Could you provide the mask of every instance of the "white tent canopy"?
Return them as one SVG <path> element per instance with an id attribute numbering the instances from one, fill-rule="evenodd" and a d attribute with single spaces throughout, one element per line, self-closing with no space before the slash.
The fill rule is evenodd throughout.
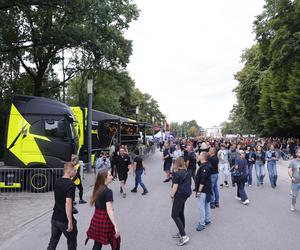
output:
<path id="1" fill-rule="evenodd" d="M 155 138 L 159 138 L 163 137 L 163 141 L 164 140 L 175 138 L 168 132 L 166 133 L 159 131 L 158 133 L 154 135 Z"/>

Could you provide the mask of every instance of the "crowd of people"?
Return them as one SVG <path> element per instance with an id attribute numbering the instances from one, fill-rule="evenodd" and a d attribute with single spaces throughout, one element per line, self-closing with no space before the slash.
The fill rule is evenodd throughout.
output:
<path id="1" fill-rule="evenodd" d="M 291 180 L 291 193 L 292 199 L 291 210 L 294 211 L 297 198 L 300 187 L 300 153 L 299 140 L 295 139 L 284 140 L 276 139 L 266 139 L 262 140 L 238 138 L 234 140 L 222 138 L 224 139 L 201 139 L 197 140 L 179 139 L 165 142 L 162 148 L 163 169 L 165 173 L 164 183 L 172 182 L 171 189 L 172 209 L 171 216 L 177 226 L 178 232 L 172 236 L 178 239 L 177 246 L 183 246 L 189 242 L 189 237 L 185 231 L 185 221 L 184 210 L 186 201 L 194 192 L 199 204 L 200 211 L 199 222 L 196 228 L 197 231 L 203 231 L 212 221 L 212 209 L 221 207 L 219 189 L 228 188 L 230 185 L 237 188 L 236 199 L 244 205 L 250 204 L 250 200 L 245 190 L 245 186 L 251 187 L 256 179 L 256 185 L 262 187 L 265 183 L 265 164 L 267 167 L 270 185 L 274 190 L 277 186 L 277 163 L 280 158 L 284 160 L 291 158 L 288 173 Z M 118 176 L 120 185 L 120 192 L 123 198 L 126 198 L 126 184 L 129 173 L 135 177 L 135 185 L 130 192 L 137 193 L 139 185 L 143 190 L 142 195 L 146 195 L 148 191 L 142 179 L 145 168 L 143 160 L 139 155 L 138 149 L 134 153 L 135 157 L 131 158 L 126 147 L 122 146 L 118 149 L 111 150 L 109 156 L 103 152 L 96 158 L 95 165 L 97 176 L 90 202 L 95 208 L 95 212 L 91 220 L 87 233 L 86 244 L 89 239 L 94 240 L 93 250 L 102 249 L 102 245 L 111 245 L 112 249 L 120 249 L 121 238 L 119 228 L 114 215 L 113 204 L 113 193 L 109 186 Z M 74 160 L 65 164 L 63 177 L 57 180 L 54 190 L 55 202 L 51 224 L 52 228 L 48 250 L 55 250 L 62 233 L 67 239 L 68 250 L 77 248 L 77 223 L 73 215 L 73 204 L 75 196 L 76 185 L 73 180 L 79 177 L 76 170 L 77 164 Z M 85 203 L 82 198 L 81 188 L 79 188 L 81 205 Z M 253 177 L 254 169 L 256 178 Z"/>
<path id="2" fill-rule="evenodd" d="M 291 180 L 291 194 L 292 198 L 291 211 L 295 211 L 295 206 L 300 186 L 300 148 L 298 139 L 281 140 L 277 138 L 262 139 L 244 138 L 227 139 L 223 138 L 218 140 L 210 139 L 191 140 L 181 139 L 165 142 L 163 151 L 164 169 L 166 176 L 164 182 L 168 182 L 172 180 L 172 186 L 171 197 L 173 201 L 172 213 L 172 217 L 179 231 L 173 238 L 179 238 L 177 245 L 181 246 L 187 243 L 189 239 L 185 232 L 184 203 L 195 190 L 195 195 L 199 200 L 200 216 L 199 223 L 196 230 L 201 231 L 211 223 L 211 209 L 220 208 L 220 201 L 219 188 L 229 187 L 230 185 L 237 188 L 237 193 L 235 198 L 244 205 L 251 204 L 245 189 L 246 184 L 250 189 L 253 184 L 253 169 L 255 169 L 256 185 L 261 188 L 264 184 L 265 176 L 265 168 L 267 168 L 269 180 L 271 188 L 275 189 L 277 185 L 277 163 L 281 157 L 284 160 L 291 159 L 288 169 L 288 173 Z M 196 187 L 192 191 L 192 179 Z"/>

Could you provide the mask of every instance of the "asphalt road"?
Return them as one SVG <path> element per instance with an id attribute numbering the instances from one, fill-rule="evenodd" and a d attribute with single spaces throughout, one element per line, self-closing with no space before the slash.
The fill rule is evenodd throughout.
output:
<path id="1" fill-rule="evenodd" d="M 254 180 L 254 185 L 246 190 L 251 202 L 249 206 L 244 206 L 235 200 L 236 189 L 231 187 L 220 190 L 221 199 L 220 203 L 221 207 L 212 211 L 212 223 L 203 232 L 197 232 L 195 228 L 199 219 L 198 201 L 193 196 L 188 199 L 186 206 L 186 230 L 191 242 L 182 248 L 188 250 L 236 250 L 261 250 L 279 250 L 300 249 L 300 203 L 296 205 L 297 212 L 290 212 L 290 199 L 289 192 L 290 186 L 287 176 L 287 163 L 280 163 L 278 185 L 277 189 L 271 189 L 267 175 L 264 187 L 256 187 Z M 117 182 L 112 183 L 111 187 L 114 192 L 114 205 L 117 221 L 121 230 L 122 242 L 121 249 L 132 250 L 170 250 L 177 249 L 176 240 L 171 238 L 171 235 L 177 232 L 176 226 L 170 217 L 171 210 L 170 191 L 170 183 L 162 183 L 163 178 L 161 153 L 157 153 L 146 161 L 147 175 L 143 177 L 144 181 L 150 192 L 146 197 L 141 195 L 142 189 L 136 194 L 129 193 L 124 200 L 118 192 L 119 186 Z M 50 224 L 51 212 L 44 215 L 31 222 L 18 231 L 16 235 L 2 242 L 0 250 L 39 250 L 46 249 L 50 236 Z M 79 212 L 77 217 L 79 231 L 78 238 L 78 249 L 91 249 L 93 244 L 91 240 L 86 247 L 84 243 L 86 232 L 94 209 L 87 204 L 78 206 Z M 57 249 L 62 250 L 66 249 L 66 241 L 63 235 Z M 128 189 L 133 187 L 134 179 L 130 177 L 128 183 Z M 5 222 L 1 221 L 1 225 L 9 222 L 9 217 Z M 104 249 L 111 249 L 107 245 Z"/>

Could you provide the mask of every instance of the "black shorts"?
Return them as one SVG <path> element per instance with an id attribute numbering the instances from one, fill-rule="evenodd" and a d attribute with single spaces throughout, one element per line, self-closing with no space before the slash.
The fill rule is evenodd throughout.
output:
<path id="1" fill-rule="evenodd" d="M 163 170 L 166 171 L 170 171 L 172 164 L 172 162 L 164 162 Z"/>
<path id="2" fill-rule="evenodd" d="M 119 181 L 125 181 L 126 182 L 128 177 L 128 173 L 126 172 L 127 173 L 122 172 L 118 172 Z"/>

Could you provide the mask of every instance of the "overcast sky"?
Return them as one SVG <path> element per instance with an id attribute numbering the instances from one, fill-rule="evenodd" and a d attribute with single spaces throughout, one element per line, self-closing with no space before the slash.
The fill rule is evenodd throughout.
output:
<path id="1" fill-rule="evenodd" d="M 251 46 L 254 42 L 254 35 L 252 31 L 253 22 L 256 16 L 262 12 L 264 0 L 176 0 L 135 0 L 141 12 L 138 21 L 132 23 L 130 28 L 126 35 L 129 39 L 133 40 L 133 54 L 128 69 L 137 86 L 141 91 L 149 93 L 158 101 L 161 110 L 167 117 L 168 121 L 180 122 L 195 119 L 200 126 L 207 128 L 228 120 L 229 113 L 236 100 L 232 90 L 237 84 L 233 76 L 242 66 L 240 59 L 243 50 Z"/>

